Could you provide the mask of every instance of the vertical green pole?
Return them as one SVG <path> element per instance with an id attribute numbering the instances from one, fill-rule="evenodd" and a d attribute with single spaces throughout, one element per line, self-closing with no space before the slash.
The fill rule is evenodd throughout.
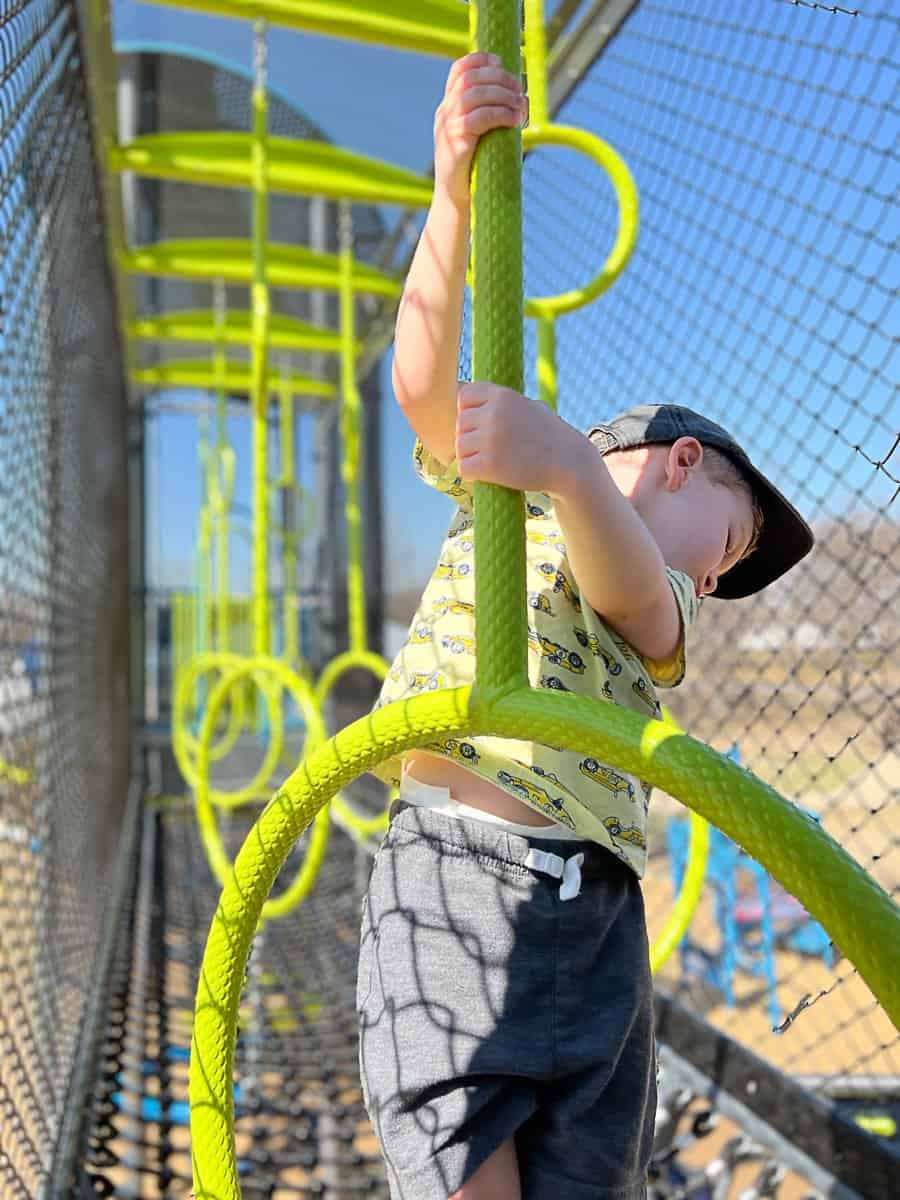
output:
<path id="1" fill-rule="evenodd" d="M 296 667 L 299 661 L 299 613 L 297 555 L 298 530 L 297 525 L 295 446 L 295 409 L 288 364 L 282 362 L 279 383 L 279 414 L 280 484 L 284 490 L 282 543 L 283 585 L 283 603 L 282 607 L 283 637 L 282 657 L 292 666 Z"/>
<path id="2" fill-rule="evenodd" d="M 362 552 L 361 517 L 359 498 L 360 426 L 360 396 L 356 381 L 355 342 L 355 304 L 353 280 L 353 245 L 352 208 L 346 200 L 340 203 L 340 305 L 342 474 L 345 496 L 345 514 L 347 534 L 347 569 L 349 645 L 351 652 L 365 651 L 367 639 Z"/>
<path id="3" fill-rule="evenodd" d="M 201 505 L 199 513 L 195 566 L 195 597 L 193 654 L 204 654 L 210 649 L 208 634 L 210 613 L 209 608 L 211 584 L 211 556 L 209 486 L 210 452 L 209 437 L 209 416 L 205 411 L 199 418 L 200 437 L 198 449 L 200 469 Z M 204 702 L 206 693 L 205 681 L 198 678 L 195 695 L 200 702 Z"/>
<path id="4" fill-rule="evenodd" d="M 217 647 L 220 652 L 228 652 L 230 639 L 229 616 L 230 565 L 229 520 L 230 496 L 222 495 L 216 519 L 216 543 Z M 216 432 L 217 458 L 216 469 L 219 474 L 220 490 L 225 491 L 221 487 L 222 455 L 228 447 L 227 420 L 227 403 L 225 385 L 226 356 L 225 351 L 225 315 L 226 301 L 224 280 L 218 279 L 214 288 L 214 303 L 216 334 L 214 357 L 214 367 L 216 380 Z"/>
<path id="5" fill-rule="evenodd" d="M 251 290 L 252 312 L 252 378 L 253 542 L 252 561 L 253 583 L 253 646 L 255 655 L 269 654 L 271 639 L 268 586 L 268 551 L 269 517 L 267 423 L 268 393 L 268 346 L 270 306 L 266 266 L 266 246 L 268 230 L 267 177 L 267 145 L 266 46 L 265 23 L 257 20 L 254 24 L 254 85 L 252 97 L 253 121 L 252 163 L 253 177 L 252 214 L 253 271 Z"/>
<path id="6" fill-rule="evenodd" d="M 521 134 L 519 129 L 496 129 L 481 138 L 474 162 L 472 220 L 473 315 L 473 379 L 523 390 L 523 288 L 521 242 Z M 477 526 L 476 547 L 476 688 L 485 701 L 527 684 L 527 661 L 525 589 L 524 504 L 521 492 L 479 483 L 474 488 Z M 498 54 L 509 72 L 520 75 L 520 0 L 478 0 L 469 4 L 474 49 Z"/>
<path id="7" fill-rule="evenodd" d="M 547 94 L 547 55 L 543 0 L 524 0 L 525 23 L 524 40 L 529 104 L 529 125 L 536 130 L 549 122 Z M 538 338 L 537 375 L 540 400 L 555 410 L 557 406 L 557 386 L 555 320 L 552 316 L 540 316 L 537 330 Z"/>
<path id="8" fill-rule="evenodd" d="M 543 0 L 524 0 L 524 14 L 525 20 L 524 39 L 529 106 L 529 123 L 531 127 L 539 127 L 547 123 L 549 119 L 547 96 L 547 55 Z"/>
<path id="9" fill-rule="evenodd" d="M 540 316 L 538 320 L 538 340 L 537 375 L 540 400 L 555 411 L 557 406 L 556 343 L 554 316 Z"/>

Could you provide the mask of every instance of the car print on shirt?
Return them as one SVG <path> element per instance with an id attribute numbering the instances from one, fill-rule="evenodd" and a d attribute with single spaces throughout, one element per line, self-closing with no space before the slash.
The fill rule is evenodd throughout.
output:
<path id="1" fill-rule="evenodd" d="M 474 603 L 459 600 L 446 596 L 442 596 L 432 603 L 432 615 L 441 616 L 450 614 L 470 616 L 474 617 L 475 611 Z"/>
<path id="2" fill-rule="evenodd" d="M 551 663 L 560 666 L 574 674 L 584 674 L 585 664 L 579 655 L 529 628 L 528 633 L 528 644 Z"/>
<path id="3" fill-rule="evenodd" d="M 609 674 L 613 676 L 619 675 L 622 670 L 621 664 L 602 645 L 598 637 L 594 634 L 589 634 L 584 630 L 573 626 L 573 631 L 580 645 L 585 648 L 589 649 L 594 656 L 602 658 Z"/>
<path id="4" fill-rule="evenodd" d="M 504 770 L 497 772 L 497 780 L 505 785 L 525 801 L 544 812 L 554 820 L 574 830 L 574 821 L 566 811 L 562 799 L 558 797 L 552 797 L 546 790 L 535 785 Z"/>
<path id="5" fill-rule="evenodd" d="M 532 530 L 526 530 L 526 536 L 527 540 L 535 544 L 550 546 L 562 555 L 566 555 L 566 546 L 559 533 L 555 531 L 548 533 Z"/>
<path id="6" fill-rule="evenodd" d="M 433 640 L 433 630 L 431 625 L 423 622 L 416 625 L 410 634 L 408 641 L 410 645 L 414 645 L 431 644 Z"/>
<path id="7" fill-rule="evenodd" d="M 452 563 L 440 562 L 437 567 L 434 573 L 434 578 L 441 579 L 453 580 L 466 577 L 470 574 L 472 569 L 471 564 L 465 562 L 457 564 Z"/>
<path id="8" fill-rule="evenodd" d="M 581 612 L 582 608 L 580 599 L 565 575 L 552 563 L 546 562 L 537 565 L 535 569 L 552 583 L 553 591 L 563 594 L 577 612 Z"/>
<path id="9" fill-rule="evenodd" d="M 650 710 L 654 717 L 661 718 L 661 706 L 644 680 L 639 678 L 632 683 L 632 690 Z"/>
<path id="10" fill-rule="evenodd" d="M 604 819 L 603 824 L 612 840 L 625 842 L 643 849 L 646 849 L 646 837 L 638 825 L 623 827 L 617 817 L 611 816 Z"/>
<path id="11" fill-rule="evenodd" d="M 446 489 L 446 493 L 454 499 L 470 501 L 471 497 L 469 492 L 463 484 L 462 478 L 458 476 L 454 480 Z"/>
<path id="12" fill-rule="evenodd" d="M 529 591 L 527 594 L 529 606 L 534 610 L 543 612 L 551 616 L 555 615 L 548 599 L 545 594 L 541 592 Z"/>
<path id="13" fill-rule="evenodd" d="M 471 743 L 453 738 L 446 738 L 426 744 L 425 749 L 438 751 L 450 758 L 466 763 L 477 763 L 481 757 Z"/>
<path id="14" fill-rule="evenodd" d="M 519 764 L 540 777 L 549 781 L 557 788 L 568 795 L 573 800 L 577 800 L 577 796 L 567 786 L 562 783 L 554 772 L 545 769 L 537 764 L 532 764 L 529 768 L 524 764 Z"/>
<path id="15" fill-rule="evenodd" d="M 579 769 L 585 776 L 616 794 L 625 793 L 630 801 L 634 799 L 634 787 L 631 781 L 609 767 L 592 758 L 585 758 L 579 762 Z"/>
<path id="16" fill-rule="evenodd" d="M 417 691 L 434 691 L 447 686 L 447 679 L 441 672 L 436 669 L 429 673 L 419 672 L 411 674 L 408 679 L 409 687 Z"/>
<path id="17" fill-rule="evenodd" d="M 454 538 L 464 532 L 473 528 L 475 520 L 471 517 L 466 517 L 450 527 L 447 534 L 448 538 Z"/>
<path id="18" fill-rule="evenodd" d="M 471 655 L 475 655 L 475 642 L 474 638 L 463 635 L 456 635 L 450 634 L 443 637 L 441 641 L 441 645 L 452 653 L 457 654 L 467 653 Z"/>
<path id="19" fill-rule="evenodd" d="M 528 517 L 535 519 L 548 519 L 549 515 L 545 509 L 530 502 L 526 502 L 526 509 Z"/>
<path id="20" fill-rule="evenodd" d="M 566 686 L 560 678 L 556 676 L 542 676 L 540 679 L 540 685 L 545 688 L 564 692 L 570 692 L 573 690 Z"/>

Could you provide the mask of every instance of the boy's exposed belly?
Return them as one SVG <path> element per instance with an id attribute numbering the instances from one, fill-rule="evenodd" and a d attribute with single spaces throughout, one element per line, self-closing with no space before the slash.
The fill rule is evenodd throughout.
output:
<path id="1" fill-rule="evenodd" d="M 425 751 L 415 750 L 406 754 L 403 759 L 404 771 L 420 782 L 449 789 L 454 800 L 491 813 L 501 818 L 515 823 L 540 827 L 554 824 L 536 811 L 487 780 L 453 762 Z"/>

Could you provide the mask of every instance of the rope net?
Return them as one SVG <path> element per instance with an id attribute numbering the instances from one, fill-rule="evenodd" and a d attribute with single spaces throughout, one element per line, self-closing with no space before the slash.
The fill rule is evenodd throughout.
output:
<path id="1" fill-rule="evenodd" d="M 0 143 L 3 147 L 0 185 L 0 810 L 0 1194 L 11 1199 L 43 1195 L 60 1138 L 91 999 L 128 790 L 129 763 L 127 411 L 83 77 L 75 5 L 48 0 L 3 2 L 0 9 Z"/>

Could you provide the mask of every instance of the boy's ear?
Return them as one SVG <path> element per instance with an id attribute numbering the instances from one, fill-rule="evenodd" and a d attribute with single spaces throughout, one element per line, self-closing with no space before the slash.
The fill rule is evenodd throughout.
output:
<path id="1" fill-rule="evenodd" d="M 695 437 L 683 436 L 675 441 L 669 448 L 666 460 L 665 474 L 667 490 L 678 491 L 699 467 L 702 462 L 703 454 L 702 444 Z"/>

